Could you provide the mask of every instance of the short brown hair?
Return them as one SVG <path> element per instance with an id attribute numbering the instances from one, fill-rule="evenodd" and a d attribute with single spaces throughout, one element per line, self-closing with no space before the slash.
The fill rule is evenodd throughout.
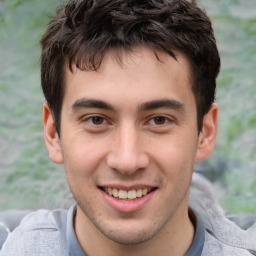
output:
<path id="1" fill-rule="evenodd" d="M 67 62 L 72 73 L 72 65 L 76 65 L 80 70 L 98 70 L 107 50 L 111 48 L 117 48 L 128 50 L 141 45 L 149 46 L 154 52 L 163 51 L 175 58 L 174 50 L 181 51 L 189 60 L 191 65 L 192 87 L 196 102 L 198 130 L 201 130 L 204 115 L 208 112 L 215 99 L 216 80 L 220 67 L 220 59 L 211 23 L 205 12 L 196 5 L 195 0 L 191 2 L 184 0 L 80 0 L 70 0 L 66 5 L 58 11 L 56 16 L 50 22 L 44 35 L 41 40 L 42 51 L 41 60 L 41 83 L 44 94 L 53 114 L 57 131 L 60 136 L 60 119 L 63 97 L 65 89 L 65 66 Z"/>

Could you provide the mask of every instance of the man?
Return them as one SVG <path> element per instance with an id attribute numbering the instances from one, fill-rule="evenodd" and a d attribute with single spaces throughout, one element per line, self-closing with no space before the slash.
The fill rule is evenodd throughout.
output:
<path id="1" fill-rule="evenodd" d="M 219 222 L 222 217 L 220 210 L 208 204 L 210 195 L 197 192 L 194 200 L 188 205 L 191 180 L 195 162 L 202 160 L 209 156 L 214 147 L 217 129 L 218 108 L 215 99 L 216 78 L 220 67 L 220 61 L 210 21 L 204 12 L 197 7 L 196 3 L 183 0 L 142 0 L 138 1 L 116 0 L 70 0 L 62 10 L 52 19 L 42 40 L 41 73 L 42 88 L 46 99 L 43 110 L 44 135 L 50 158 L 54 163 L 64 163 L 69 186 L 77 203 L 67 211 L 62 209 L 53 211 L 40 210 L 25 217 L 20 225 L 9 237 L 3 248 L 1 255 L 85 255 L 89 256 L 144 255 L 190 255 L 253 255 L 255 248 L 254 240 L 236 241 L 238 236 L 233 232 L 225 239 L 225 221 Z M 219 214 L 220 218 L 213 222 L 209 216 Z M 230 225 L 232 231 L 242 231 Z"/>

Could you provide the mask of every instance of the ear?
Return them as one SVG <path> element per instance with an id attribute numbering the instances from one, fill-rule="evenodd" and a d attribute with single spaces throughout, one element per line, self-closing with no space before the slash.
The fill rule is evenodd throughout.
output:
<path id="1" fill-rule="evenodd" d="M 215 103 L 213 103 L 208 113 L 204 116 L 202 129 L 199 135 L 197 149 L 196 157 L 196 161 L 200 161 L 208 157 L 212 152 L 214 148 L 215 143 L 217 134 L 218 118 L 218 105 Z"/>
<path id="2" fill-rule="evenodd" d="M 43 106 L 43 116 L 44 134 L 44 138 L 46 146 L 48 150 L 50 159 L 54 162 L 59 164 L 63 163 L 63 159 L 61 150 L 61 146 L 59 136 L 56 130 L 56 128 L 52 114 L 52 113 L 49 107 L 48 103 L 45 102 Z"/>

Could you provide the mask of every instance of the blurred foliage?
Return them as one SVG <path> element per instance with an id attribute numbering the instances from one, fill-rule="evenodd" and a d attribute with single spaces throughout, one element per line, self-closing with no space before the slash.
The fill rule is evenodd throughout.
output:
<path id="1" fill-rule="evenodd" d="M 240 1 L 242 0 L 232 1 L 230 0 L 226 1 L 218 0 L 213 2 L 209 0 L 203 1 L 213 20 L 222 61 L 222 69 L 217 82 L 217 101 L 220 107 L 219 126 L 219 130 L 215 152 L 207 160 L 200 164 L 198 168 L 209 178 L 214 182 L 219 189 L 220 199 L 225 209 L 230 213 L 242 211 L 252 212 L 256 213 L 256 197 L 255 193 L 256 169 L 256 85 L 256 21 L 256 2 L 252 0 Z"/>
<path id="2" fill-rule="evenodd" d="M 0 209 L 21 208 L 33 208 L 44 207 L 65 206 L 69 205 L 72 199 L 65 178 L 65 174 L 62 167 L 59 168 L 50 162 L 44 143 L 43 138 L 41 117 L 43 98 L 40 88 L 39 59 L 40 53 L 39 41 L 51 16 L 55 13 L 57 5 L 62 3 L 62 1 L 47 0 L 43 1 L 39 0 L 1 0 L 0 5 L 0 54 L 1 58 L 0 67 L 0 140 L 0 154 L 4 156 L 0 161 L 1 176 L 0 183 L 0 192 L 1 196 L 0 205 Z"/>

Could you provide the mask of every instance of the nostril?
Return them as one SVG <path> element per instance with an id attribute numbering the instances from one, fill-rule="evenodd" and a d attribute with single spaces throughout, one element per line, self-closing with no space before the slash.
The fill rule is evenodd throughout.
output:
<path id="1" fill-rule="evenodd" d="M 141 153 L 138 153 L 134 155 L 119 155 L 119 156 L 112 154 L 107 157 L 107 165 L 113 170 L 120 173 L 127 174 L 132 174 L 135 172 L 143 170 L 149 165 L 149 158 L 145 155 Z"/>

